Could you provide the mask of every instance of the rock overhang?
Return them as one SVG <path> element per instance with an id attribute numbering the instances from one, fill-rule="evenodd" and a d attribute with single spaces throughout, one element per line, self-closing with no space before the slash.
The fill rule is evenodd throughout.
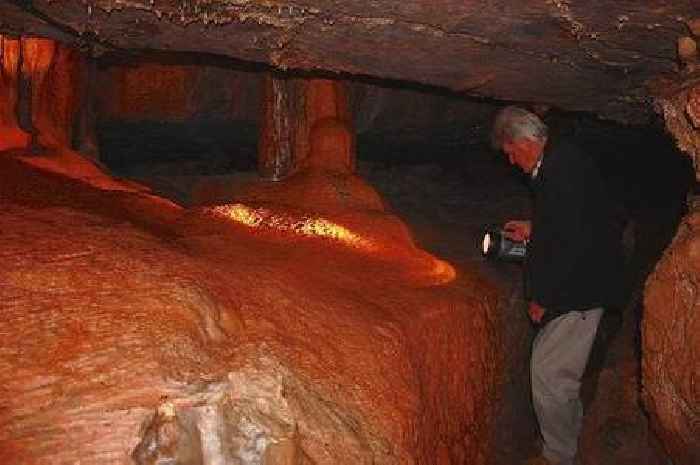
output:
<path id="1" fill-rule="evenodd" d="M 594 5 L 562 0 L 513 2 L 478 2 L 413 0 L 407 1 L 340 2 L 333 0 L 310 0 L 303 2 L 275 2 L 251 0 L 198 1 L 118 0 L 61 1 L 37 0 L 29 2 L 0 2 L 0 31 L 51 36 L 81 44 L 98 44 L 98 48 L 149 49 L 214 53 L 249 61 L 267 63 L 282 69 L 320 70 L 416 82 L 446 88 L 459 94 L 552 105 L 566 110 L 587 111 L 624 122 L 642 122 L 653 112 L 645 84 L 652 78 L 677 71 L 676 39 L 687 34 L 694 10 L 692 0 L 672 2 L 652 1 L 637 5 L 606 1 Z"/>

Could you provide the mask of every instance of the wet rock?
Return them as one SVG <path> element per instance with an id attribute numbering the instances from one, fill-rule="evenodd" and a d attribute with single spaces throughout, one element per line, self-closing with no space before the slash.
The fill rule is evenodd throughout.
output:
<path id="1" fill-rule="evenodd" d="M 697 316 L 699 299 L 697 293 L 700 270 L 700 228 L 700 215 L 695 211 L 686 218 L 673 242 L 647 283 L 645 298 L 645 313 L 643 323 L 643 382 L 645 407 L 649 410 L 652 425 L 675 464 L 683 465 L 700 463 L 700 448 L 696 440 L 700 432 L 700 395 L 695 382 L 700 374 L 700 325 Z"/>

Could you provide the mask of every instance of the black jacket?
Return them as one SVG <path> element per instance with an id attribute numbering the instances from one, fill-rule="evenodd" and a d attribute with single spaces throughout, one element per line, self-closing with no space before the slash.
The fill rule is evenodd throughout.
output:
<path id="1" fill-rule="evenodd" d="M 607 307 L 615 304 L 622 290 L 622 268 L 621 223 L 615 216 L 615 203 L 609 196 L 603 180 L 593 160 L 565 141 L 550 140 L 546 145 L 538 174 L 532 182 L 534 197 L 534 211 L 526 270 L 529 298 L 546 308 L 545 323 L 568 311 L 583 310 L 598 306 Z"/>

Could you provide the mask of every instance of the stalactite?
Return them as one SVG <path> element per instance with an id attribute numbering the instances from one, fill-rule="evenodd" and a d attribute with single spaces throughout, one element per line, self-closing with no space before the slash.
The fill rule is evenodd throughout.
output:
<path id="1" fill-rule="evenodd" d="M 28 135 L 20 127 L 18 119 L 19 88 L 21 57 L 21 45 L 20 40 L 0 35 L 0 150 L 24 147 L 28 144 Z"/>

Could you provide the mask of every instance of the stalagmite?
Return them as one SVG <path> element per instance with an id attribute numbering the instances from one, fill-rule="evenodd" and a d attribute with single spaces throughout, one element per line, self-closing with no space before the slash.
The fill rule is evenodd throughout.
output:
<path id="1" fill-rule="evenodd" d="M 343 158 L 331 163 L 339 163 L 345 166 L 348 172 L 355 172 L 355 136 L 352 124 L 347 86 L 345 82 L 336 80 L 311 79 L 303 81 L 303 87 L 305 94 L 305 106 L 304 110 L 305 118 L 298 121 L 298 133 L 296 150 L 301 161 L 310 156 L 312 142 L 311 137 L 312 132 L 321 128 L 325 132 L 331 131 L 336 133 L 335 137 L 348 137 L 338 146 L 347 147 L 347 151 L 343 154 L 337 154 Z M 343 128 L 338 132 L 332 128 Z"/>
<path id="2" fill-rule="evenodd" d="M 350 130 L 344 122 L 336 118 L 328 117 L 317 121 L 311 129 L 310 134 L 308 165 L 310 168 L 347 174 L 351 174 L 354 170 L 354 161 L 355 157 L 353 143 L 353 137 Z"/>

